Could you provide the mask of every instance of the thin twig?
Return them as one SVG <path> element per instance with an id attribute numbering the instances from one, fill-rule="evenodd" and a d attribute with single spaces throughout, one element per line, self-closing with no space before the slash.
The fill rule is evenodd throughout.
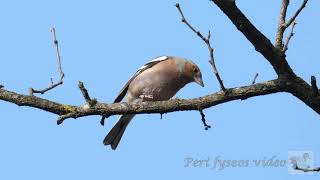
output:
<path id="1" fill-rule="evenodd" d="M 59 125 L 63 123 L 64 121 L 65 120 L 69 118 L 74 118 L 75 120 L 78 116 L 76 115 L 79 113 L 75 112 L 72 112 L 67 114 L 61 115 L 60 115 L 57 121 L 57 125 Z"/>
<path id="2" fill-rule="evenodd" d="M 197 34 L 197 36 L 201 38 L 204 41 L 208 48 L 210 53 L 210 58 L 209 62 L 211 65 L 213 69 L 215 75 L 220 85 L 221 90 L 226 91 L 226 89 L 220 76 L 216 67 L 214 59 L 214 50 L 211 45 L 210 40 L 211 36 L 211 32 L 209 30 L 208 36 L 207 38 L 202 35 L 201 32 L 196 30 L 186 19 L 180 7 L 179 3 L 177 3 L 176 6 L 182 18 L 182 22 L 186 24 L 193 32 Z"/>
<path id="3" fill-rule="evenodd" d="M 316 77 L 315 76 L 311 76 L 311 84 L 314 95 L 315 96 L 317 96 L 319 94 L 319 90 L 317 86 Z"/>
<path id="4" fill-rule="evenodd" d="M 81 81 L 80 80 L 78 86 L 80 90 L 81 91 L 84 98 L 86 102 L 92 101 L 91 100 L 91 99 L 87 90 L 84 86 L 83 82 Z"/>
<path id="5" fill-rule="evenodd" d="M 87 90 L 84 86 L 83 82 L 81 81 L 80 80 L 78 86 L 80 90 L 81 91 L 84 98 L 86 102 L 86 104 L 88 107 L 89 108 L 93 107 L 97 102 L 97 100 L 95 99 L 91 99 Z"/>
<path id="6" fill-rule="evenodd" d="M 61 59 L 59 51 L 58 42 L 57 37 L 56 39 L 56 35 L 55 28 L 53 27 L 49 30 L 52 32 L 54 41 L 53 42 L 56 52 L 58 63 L 58 67 L 60 78 L 58 82 L 57 83 L 53 83 L 52 77 L 51 80 L 51 85 L 48 87 L 42 90 L 36 90 L 32 88 L 29 89 L 29 94 L 31 97 L 34 93 L 38 93 L 43 94 L 52 89 L 53 89 L 58 86 L 63 84 L 63 80 L 65 75 L 64 75 L 61 64 Z"/>
<path id="7" fill-rule="evenodd" d="M 256 73 L 252 82 L 252 84 L 253 86 L 256 82 L 256 80 L 259 75 L 259 73 Z"/>
<path id="8" fill-rule="evenodd" d="M 200 115 L 201 115 L 201 119 L 205 128 L 205 130 L 207 130 L 212 127 L 206 123 L 205 114 L 204 114 L 202 109 L 199 109 Z"/>
<path id="9" fill-rule="evenodd" d="M 286 22 L 286 16 L 288 7 L 290 0 L 282 0 L 282 2 L 279 20 L 278 29 L 276 37 L 276 47 L 283 52 L 283 53 L 287 51 L 288 47 L 288 44 L 292 36 L 294 35 L 293 30 L 296 23 L 295 21 L 298 15 L 299 15 L 306 5 L 308 1 L 309 0 L 304 0 L 302 4 L 299 8 L 290 19 Z M 289 35 L 285 43 L 283 43 L 283 39 L 284 33 L 289 26 L 290 26 L 292 25 L 291 33 Z"/>
<path id="10" fill-rule="evenodd" d="M 294 24 L 294 22 L 297 17 L 305 7 L 308 1 L 309 0 L 304 0 L 300 7 L 299 8 L 295 13 L 287 22 L 285 25 L 285 28 L 288 28 L 293 22 Z"/>
<path id="11" fill-rule="evenodd" d="M 61 62 L 61 58 L 59 50 L 58 41 L 56 37 L 56 32 L 54 27 L 52 28 L 51 29 L 52 34 L 53 32 L 54 43 L 56 51 L 57 58 L 58 60 L 58 68 L 60 76 L 60 80 L 62 83 L 64 76 L 64 74 L 62 70 Z"/>
<path id="12" fill-rule="evenodd" d="M 297 23 L 295 22 L 293 22 L 290 33 L 286 40 L 283 48 L 283 52 L 286 52 L 288 50 L 288 46 L 291 39 L 294 35 L 294 29 Z"/>

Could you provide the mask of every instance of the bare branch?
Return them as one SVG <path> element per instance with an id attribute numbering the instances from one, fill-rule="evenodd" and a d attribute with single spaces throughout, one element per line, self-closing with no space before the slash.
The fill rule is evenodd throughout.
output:
<path id="1" fill-rule="evenodd" d="M 51 30 L 52 34 L 53 32 L 54 43 L 56 51 L 57 58 L 58 62 L 58 68 L 60 76 L 60 80 L 62 83 L 64 76 L 64 75 L 61 64 L 61 58 L 59 50 L 58 41 L 56 37 L 56 32 L 54 27 L 52 27 Z"/>
<path id="2" fill-rule="evenodd" d="M 282 4 L 281 7 L 279 20 L 277 33 L 276 38 L 276 47 L 281 50 L 283 49 L 283 35 L 285 31 L 286 27 L 285 26 L 286 21 L 285 23 L 286 18 L 287 10 L 289 4 L 289 0 L 282 0 Z"/>
<path id="3" fill-rule="evenodd" d="M 271 43 L 269 39 L 257 29 L 239 9 L 235 3 L 228 3 L 224 1 L 218 0 L 212 0 L 212 2 L 220 8 L 228 17 L 237 28 L 251 43 L 255 47 L 256 51 L 260 52 L 271 65 L 278 75 L 278 77 L 282 77 L 287 78 L 288 82 L 288 91 L 293 95 L 298 98 L 302 101 L 308 106 L 318 113 L 320 113 L 320 95 L 314 96 L 314 92 L 309 84 L 301 78 L 297 76 L 289 65 L 284 54 L 279 52 Z"/>
<path id="4" fill-rule="evenodd" d="M 229 3 L 219 0 L 212 0 L 214 4 L 216 4 L 228 17 L 237 28 L 251 43 L 254 46 L 255 50 L 262 54 L 269 62 L 278 75 L 279 76 L 294 76 L 294 73 L 283 55 L 279 53 L 279 52 L 273 45 L 268 38 L 257 29 L 240 10 L 234 3 Z"/>
<path id="5" fill-rule="evenodd" d="M 221 90 L 226 91 L 226 89 L 220 76 L 216 67 L 214 57 L 214 50 L 211 45 L 210 40 L 211 36 L 211 32 L 209 30 L 208 36 L 207 38 L 203 36 L 201 32 L 196 30 L 186 19 L 180 7 L 179 3 L 177 3 L 176 6 L 182 18 L 182 22 L 184 23 L 195 33 L 204 41 L 208 48 L 210 53 L 210 58 L 209 62 L 211 65 L 213 69 L 215 75 L 220 85 Z"/>
<path id="6" fill-rule="evenodd" d="M 84 98 L 87 103 L 91 101 L 91 99 L 86 88 L 84 86 L 83 82 L 79 81 L 79 82 L 78 86 L 81 91 Z"/>
<path id="7" fill-rule="evenodd" d="M 293 29 L 296 24 L 295 21 L 296 17 L 299 15 L 302 10 L 306 5 L 308 1 L 309 0 L 304 0 L 302 4 L 295 14 L 294 13 L 293 17 L 288 20 L 288 22 L 286 22 L 286 17 L 288 6 L 290 1 L 288 0 L 282 0 L 282 2 L 279 20 L 278 29 L 276 37 L 276 47 L 283 52 L 287 52 L 286 51 L 288 47 L 288 43 L 293 35 Z M 285 44 L 283 42 L 283 36 L 285 31 L 291 24 L 292 26 L 291 32 Z"/>
<path id="8" fill-rule="evenodd" d="M 299 8 L 294 14 L 288 21 L 285 25 L 285 28 L 288 28 L 293 22 L 294 24 L 294 20 L 295 21 L 297 17 L 305 7 L 308 1 L 309 0 L 304 0 L 300 7 Z"/>
<path id="9" fill-rule="evenodd" d="M 205 114 L 204 114 L 202 109 L 199 109 L 200 115 L 201 115 L 201 119 L 205 128 L 205 130 L 207 130 L 212 127 L 206 123 Z"/>
<path id="10" fill-rule="evenodd" d="M 66 105 L 44 99 L 34 96 L 28 96 L 5 90 L 4 88 L 0 89 L 0 100 L 2 100 L 16 104 L 20 106 L 27 106 L 32 107 L 53 113 L 59 115 L 58 124 L 69 118 L 76 118 L 94 115 L 109 116 L 120 114 L 130 114 L 153 113 L 167 113 L 177 111 L 195 110 L 204 109 L 220 104 L 231 101 L 280 92 L 286 92 L 288 83 L 285 79 L 276 79 L 262 83 L 258 83 L 254 85 L 238 87 L 239 88 L 231 88 L 227 89 L 228 93 L 221 92 L 221 91 L 201 97 L 192 99 L 174 99 L 166 101 L 135 103 L 118 103 L 106 104 L 97 102 L 97 104 L 90 108 L 85 108 L 82 106 Z M 320 112 L 320 107 L 317 111 Z"/>
<path id="11" fill-rule="evenodd" d="M 29 89 L 29 95 L 33 95 L 34 93 L 38 93 L 43 94 L 52 89 L 53 89 L 58 86 L 63 84 L 63 80 L 65 75 L 64 75 L 61 64 L 61 59 L 59 51 L 58 42 L 56 35 L 55 29 L 54 27 L 49 30 L 52 32 L 54 41 L 53 42 L 56 52 L 57 55 L 58 67 L 60 78 L 58 82 L 57 83 L 53 83 L 52 77 L 51 80 L 51 85 L 48 87 L 42 90 L 36 90 L 32 88 Z"/>
<path id="12" fill-rule="evenodd" d="M 252 82 L 252 85 L 256 83 L 256 80 L 259 75 L 259 73 L 256 73 Z"/>
<path id="13" fill-rule="evenodd" d="M 81 91 L 83 96 L 85 100 L 87 105 L 90 106 L 87 108 L 90 108 L 94 106 L 97 102 L 97 100 L 95 99 L 91 99 L 87 90 L 84 86 L 83 82 L 79 81 L 78 88 L 79 86 L 80 91 Z"/>
<path id="14" fill-rule="evenodd" d="M 284 45 L 283 50 L 284 54 L 288 49 L 288 46 L 291 39 L 294 35 L 294 29 L 297 23 L 295 22 L 293 22 L 290 33 L 286 40 Z"/>

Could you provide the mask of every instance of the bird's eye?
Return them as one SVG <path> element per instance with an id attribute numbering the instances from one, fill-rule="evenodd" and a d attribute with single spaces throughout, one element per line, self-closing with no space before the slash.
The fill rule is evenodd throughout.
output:
<path id="1" fill-rule="evenodd" d="M 199 70 L 196 68 L 194 68 L 193 71 L 194 73 L 198 73 Z"/>

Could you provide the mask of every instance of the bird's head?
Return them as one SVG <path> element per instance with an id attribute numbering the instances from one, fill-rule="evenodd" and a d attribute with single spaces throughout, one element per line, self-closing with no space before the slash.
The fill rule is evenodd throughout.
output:
<path id="1" fill-rule="evenodd" d="M 202 79 L 202 75 L 200 70 L 196 64 L 191 61 L 187 61 L 185 65 L 185 74 L 191 82 L 194 82 L 198 84 L 203 87 L 204 87 L 204 84 Z"/>

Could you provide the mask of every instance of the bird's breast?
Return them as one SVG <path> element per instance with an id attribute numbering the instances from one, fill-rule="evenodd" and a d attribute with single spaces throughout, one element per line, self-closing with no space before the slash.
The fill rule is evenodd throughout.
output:
<path id="1" fill-rule="evenodd" d="M 145 101 L 156 101 L 167 100 L 174 96 L 186 83 L 183 80 L 179 74 L 179 72 L 172 70 L 168 69 L 164 69 L 156 71 L 152 71 L 152 68 L 151 70 L 147 70 L 143 72 L 133 80 L 130 84 L 128 91 L 131 97 L 132 96 L 136 98 L 141 98 Z"/>

